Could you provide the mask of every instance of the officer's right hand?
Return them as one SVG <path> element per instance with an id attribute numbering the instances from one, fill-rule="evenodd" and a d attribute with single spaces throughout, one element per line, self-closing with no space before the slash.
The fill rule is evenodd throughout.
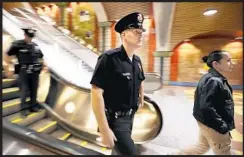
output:
<path id="1" fill-rule="evenodd" d="M 118 141 L 117 140 L 112 130 L 109 128 L 108 130 L 102 133 L 101 131 L 102 142 L 104 145 L 110 148 L 113 148 L 114 146 L 114 141 Z"/>

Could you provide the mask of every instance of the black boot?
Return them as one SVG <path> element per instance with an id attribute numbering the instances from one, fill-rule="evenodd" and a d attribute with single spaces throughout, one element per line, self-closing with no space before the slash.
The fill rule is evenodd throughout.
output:
<path id="1" fill-rule="evenodd" d="M 21 110 L 21 115 L 22 117 L 26 117 L 29 113 L 29 111 L 27 110 L 23 110 L 22 112 Z"/>
<path id="2" fill-rule="evenodd" d="M 36 107 L 31 107 L 30 110 L 30 112 L 39 112 L 40 110 L 40 108 Z"/>

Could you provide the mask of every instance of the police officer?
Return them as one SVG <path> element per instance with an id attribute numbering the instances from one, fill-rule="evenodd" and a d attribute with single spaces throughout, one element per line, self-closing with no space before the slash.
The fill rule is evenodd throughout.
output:
<path id="1" fill-rule="evenodd" d="M 145 78 L 140 58 L 134 53 L 142 46 L 142 35 L 145 30 L 142 25 L 144 18 L 142 14 L 135 12 L 137 13 L 132 13 L 122 18 L 115 26 L 115 31 L 121 34 L 120 35 L 122 40 L 122 45 L 117 48 L 109 50 L 100 55 L 97 62 L 91 82 L 92 86 L 91 92 L 92 96 L 92 105 L 98 124 L 102 139 L 103 144 L 113 149 L 113 153 L 128 155 L 132 155 L 136 154 L 136 149 L 133 141 L 131 137 L 133 119 L 134 115 L 138 108 L 143 106 L 143 81 Z"/>
<path id="2" fill-rule="evenodd" d="M 15 66 L 15 74 L 19 74 L 18 81 L 20 89 L 21 99 L 21 109 L 25 108 L 26 96 L 27 98 L 28 88 L 30 92 L 30 105 L 31 103 L 30 110 L 32 112 L 38 112 L 40 108 L 39 104 L 38 104 L 36 99 L 39 79 L 39 75 L 43 65 L 42 62 L 43 54 L 36 43 L 32 42 L 33 37 L 34 38 L 36 30 L 33 28 L 23 28 L 24 32 L 24 39 L 22 40 L 17 40 L 13 42 L 7 53 L 8 56 L 12 56 L 14 55 L 18 58 L 18 63 L 20 63 Z M 27 116 L 28 112 L 29 111 L 25 110 L 21 112 L 22 116 Z M 13 74 L 7 69 L 7 76 L 9 77 Z M 8 65 L 10 65 L 10 57 L 6 57 L 9 58 L 6 60 Z"/>

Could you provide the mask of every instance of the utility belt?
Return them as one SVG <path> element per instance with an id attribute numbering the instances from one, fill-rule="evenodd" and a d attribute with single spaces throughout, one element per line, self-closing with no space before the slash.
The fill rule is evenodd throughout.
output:
<path id="1" fill-rule="evenodd" d="M 111 117 L 111 116 L 115 118 L 127 116 L 130 116 L 135 113 L 135 110 L 131 109 L 130 109 L 127 111 L 117 111 L 115 112 L 110 109 L 106 109 L 105 107 L 105 114 L 110 117 Z"/>
<path id="2" fill-rule="evenodd" d="M 27 72 L 28 73 L 35 73 L 33 72 L 39 73 L 42 69 L 42 64 L 18 64 L 17 66 L 19 69 L 19 71 L 23 70 Z"/>

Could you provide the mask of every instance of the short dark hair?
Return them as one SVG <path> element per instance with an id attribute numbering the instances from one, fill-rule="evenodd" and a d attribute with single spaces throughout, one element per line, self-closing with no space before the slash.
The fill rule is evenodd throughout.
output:
<path id="1" fill-rule="evenodd" d="M 213 67 L 212 64 L 214 61 L 219 62 L 223 57 L 223 52 L 226 52 L 222 50 L 216 50 L 212 52 L 207 56 L 202 57 L 203 62 L 207 63 L 207 66 L 211 68 Z"/>

